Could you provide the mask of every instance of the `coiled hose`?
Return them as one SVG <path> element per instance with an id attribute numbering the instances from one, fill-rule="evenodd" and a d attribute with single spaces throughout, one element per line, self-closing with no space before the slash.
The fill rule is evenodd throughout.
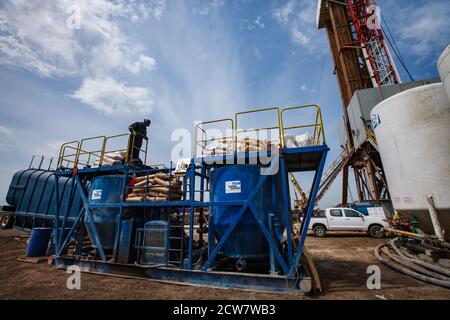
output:
<path id="1" fill-rule="evenodd" d="M 374 251 L 375 256 L 377 260 L 391 268 L 397 271 L 410 276 L 416 279 L 432 284 L 440 286 L 447 288 L 450 288 L 450 280 L 444 280 L 445 276 L 438 276 L 442 279 L 438 279 L 430 275 L 433 274 L 435 273 L 425 272 L 429 275 L 426 275 L 416 272 L 417 270 L 423 271 L 423 268 L 415 268 L 414 267 L 415 271 L 411 270 L 411 264 L 405 263 L 405 259 L 402 260 L 400 255 L 396 257 L 385 250 L 382 251 L 389 256 L 391 260 L 386 259 L 381 256 L 380 251 L 382 249 L 388 245 L 391 245 L 391 243 L 385 243 L 377 246 Z M 400 261 L 409 266 L 410 267 L 406 267 L 399 263 Z M 396 259 L 395 260 L 393 261 L 392 257 Z M 397 262 L 393 262 L 396 260 Z"/>

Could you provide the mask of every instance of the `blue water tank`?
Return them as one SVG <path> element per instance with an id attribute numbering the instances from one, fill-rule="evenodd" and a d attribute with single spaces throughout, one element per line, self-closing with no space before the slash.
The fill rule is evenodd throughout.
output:
<path id="1" fill-rule="evenodd" d="M 99 208 L 92 208 L 91 210 L 95 224 L 96 229 L 103 249 L 107 252 L 113 250 L 116 228 L 116 223 L 120 208 L 107 207 L 108 204 L 116 204 L 120 202 L 123 190 L 123 182 L 125 178 L 123 175 L 107 175 L 95 177 L 91 182 L 89 194 L 89 205 L 96 204 L 105 205 L 105 207 Z M 89 222 L 91 221 L 88 215 L 85 216 L 85 225 L 94 248 L 98 246 L 93 235 L 93 230 Z"/>
<path id="2" fill-rule="evenodd" d="M 252 192 L 255 188 L 261 176 L 261 168 L 257 165 L 232 165 L 215 169 L 211 174 L 211 201 L 237 201 L 247 200 Z M 221 253 L 225 256 L 233 258 L 254 259 L 258 259 L 267 257 L 269 253 L 267 241 L 260 228 L 249 209 L 247 209 L 240 221 L 224 245 Z M 261 188 L 254 198 L 253 203 L 258 213 L 258 217 L 266 226 L 269 230 L 269 213 L 273 213 L 276 217 L 281 219 L 281 214 L 280 189 L 273 187 L 280 184 L 280 174 L 272 176 L 268 176 Z M 214 223 L 213 229 L 217 240 L 221 239 L 223 235 L 231 224 L 238 213 L 241 206 L 214 206 L 210 208 L 211 214 L 211 218 L 210 223 Z"/>
<path id="3" fill-rule="evenodd" d="M 9 205 L 15 208 L 15 211 L 30 214 L 30 217 L 16 217 L 16 225 L 30 229 L 33 224 L 40 225 L 52 225 L 52 220 L 55 214 L 55 175 L 53 171 L 40 170 L 36 169 L 27 169 L 15 173 L 9 187 L 6 199 Z M 67 208 L 68 217 L 76 218 L 82 206 L 81 201 L 81 197 L 76 189 L 74 193 L 73 200 L 69 202 L 73 179 L 65 177 L 59 177 L 58 182 L 59 199 L 61 209 L 59 214 L 63 215 Z M 43 219 L 46 215 L 50 219 Z"/>

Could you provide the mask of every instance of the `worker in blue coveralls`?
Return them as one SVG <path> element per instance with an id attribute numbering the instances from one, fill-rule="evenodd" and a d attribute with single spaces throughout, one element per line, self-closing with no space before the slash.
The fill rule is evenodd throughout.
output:
<path id="1" fill-rule="evenodd" d="M 135 122 L 129 126 L 129 131 L 133 134 L 130 137 L 128 155 L 129 162 L 133 164 L 142 165 L 141 159 L 139 158 L 140 150 L 142 146 L 143 139 L 148 140 L 147 133 L 147 127 L 149 127 L 151 123 L 150 119 L 145 119 L 141 122 Z M 133 137 L 134 139 L 134 146 L 133 143 Z"/>

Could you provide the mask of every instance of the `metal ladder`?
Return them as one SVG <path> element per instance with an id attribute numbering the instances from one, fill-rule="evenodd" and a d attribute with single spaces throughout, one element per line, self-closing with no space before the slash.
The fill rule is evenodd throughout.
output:
<path id="1" fill-rule="evenodd" d="M 183 210 L 181 217 L 182 221 L 181 225 L 175 225 L 169 222 L 169 237 L 167 261 L 167 265 L 172 264 L 170 265 L 175 265 L 181 268 L 183 265 L 183 261 L 184 255 L 183 257 L 184 245 L 184 227 L 185 211 Z M 171 256 L 175 254 L 176 258 L 171 260 Z"/>

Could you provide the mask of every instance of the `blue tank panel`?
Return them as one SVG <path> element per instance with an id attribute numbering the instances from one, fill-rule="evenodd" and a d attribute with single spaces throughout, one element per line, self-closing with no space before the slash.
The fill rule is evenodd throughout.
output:
<path id="1" fill-rule="evenodd" d="M 226 166 L 213 170 L 211 177 L 211 201 L 223 201 L 244 200 L 248 199 L 258 182 L 260 177 L 260 167 L 257 165 L 235 165 L 231 166 Z M 267 257 L 269 253 L 268 244 L 257 223 L 249 210 L 247 210 L 223 247 L 222 254 L 226 256 L 234 258 L 257 259 Z M 268 226 L 269 220 L 269 213 L 274 213 L 276 217 L 281 217 L 281 211 L 277 204 L 279 196 L 273 192 L 273 179 L 280 180 L 278 174 L 267 178 L 261 189 L 256 195 L 253 201 L 259 216 L 258 218 Z M 240 206 L 218 206 L 211 208 L 211 220 L 214 225 L 214 229 L 216 233 L 216 238 L 220 239 L 239 212 Z"/>
<path id="2" fill-rule="evenodd" d="M 125 178 L 123 175 L 107 175 L 103 176 L 99 176 L 93 179 L 90 187 L 89 196 L 89 204 L 112 204 L 120 202 L 123 190 L 123 182 Z M 94 208 L 91 210 L 95 224 L 102 246 L 105 251 L 112 250 L 114 242 L 116 227 L 116 222 L 119 212 L 119 208 Z M 94 247 L 98 247 L 89 224 L 90 220 L 88 216 L 86 216 L 85 221 L 87 230 Z"/>
<path id="3" fill-rule="evenodd" d="M 10 184 L 6 199 L 9 205 L 14 207 L 16 212 L 45 215 L 52 217 L 55 215 L 56 208 L 55 199 L 55 177 L 54 172 L 50 171 L 33 169 L 27 169 L 15 173 Z M 73 181 L 71 178 L 59 177 L 59 197 L 61 208 L 60 213 L 61 217 L 67 209 L 68 216 L 76 218 L 82 206 L 81 198 L 77 190 L 74 190 L 73 197 L 71 201 L 71 188 Z M 41 218 L 25 217 L 15 217 L 18 222 L 18 226 L 28 228 Z M 52 223 L 48 219 L 47 223 Z"/>

